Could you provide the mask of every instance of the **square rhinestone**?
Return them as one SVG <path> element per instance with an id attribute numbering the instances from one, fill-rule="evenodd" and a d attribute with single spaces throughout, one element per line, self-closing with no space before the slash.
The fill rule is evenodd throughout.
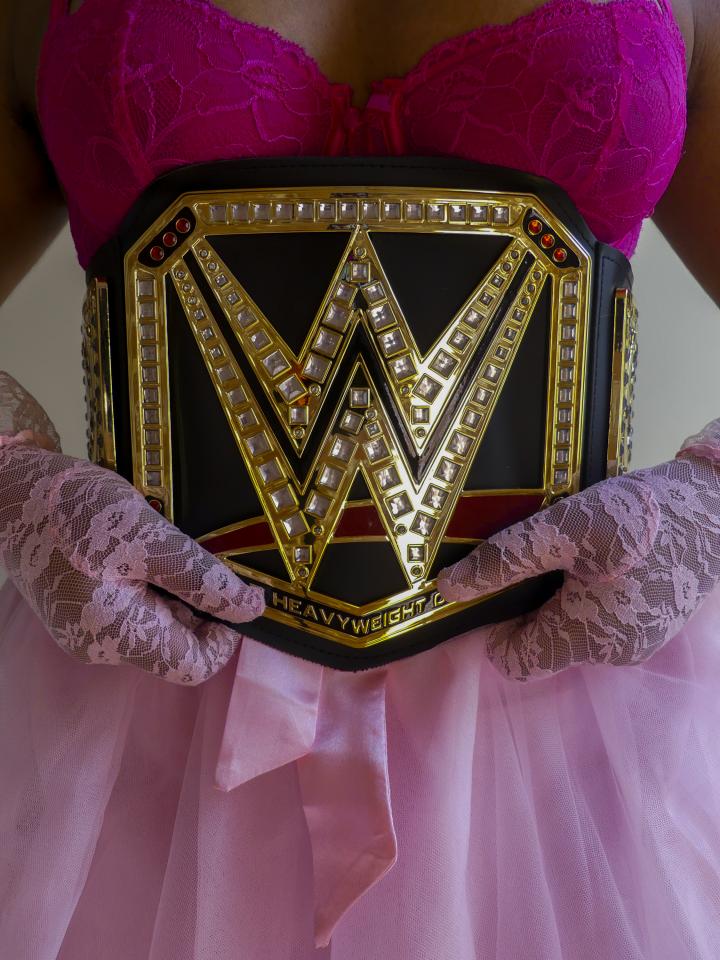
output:
<path id="1" fill-rule="evenodd" d="M 412 408 L 412 422 L 416 424 L 424 424 L 429 423 L 430 417 L 430 408 L 425 406 L 413 405 Z"/>
<path id="2" fill-rule="evenodd" d="M 372 463 L 390 457 L 390 453 L 383 437 L 378 437 L 364 443 L 364 447 L 367 457 Z"/>
<path id="3" fill-rule="evenodd" d="M 245 438 L 245 443 L 251 455 L 256 457 L 270 450 L 270 445 L 267 437 L 264 432 L 260 432 L 249 437 Z"/>
<path id="4" fill-rule="evenodd" d="M 505 206 L 497 206 L 493 208 L 493 222 L 498 223 L 505 224 L 509 223 L 509 207 Z"/>
<path id="5" fill-rule="evenodd" d="M 227 395 L 231 404 L 235 406 L 246 401 L 246 397 L 244 390 L 240 386 L 228 391 Z"/>
<path id="6" fill-rule="evenodd" d="M 562 307 L 562 319 L 571 319 L 577 316 L 577 303 L 564 303 Z"/>
<path id="7" fill-rule="evenodd" d="M 376 281 L 363 287 L 363 292 L 367 301 L 371 304 L 373 304 L 385 298 L 385 292 L 381 283 Z"/>
<path id="8" fill-rule="evenodd" d="M 140 337 L 144 340 L 153 340 L 157 339 L 157 324 L 153 323 L 142 323 L 140 329 Z"/>
<path id="9" fill-rule="evenodd" d="M 486 223 L 488 219 L 488 206 L 485 204 L 470 204 L 470 220 L 474 223 Z"/>
<path id="10" fill-rule="evenodd" d="M 412 504 L 408 496 L 404 491 L 390 497 L 386 498 L 385 502 L 390 515 L 394 518 L 398 518 L 411 512 L 412 508 Z"/>
<path id="11" fill-rule="evenodd" d="M 341 482 L 344 475 L 342 471 L 335 467 L 325 464 L 320 471 L 317 482 L 319 486 L 325 487 L 333 491 L 337 490 Z"/>
<path id="12" fill-rule="evenodd" d="M 233 290 L 227 294 L 227 300 L 230 305 L 234 305 L 239 302 L 240 298 L 238 294 Z"/>
<path id="13" fill-rule="evenodd" d="M 226 364 L 216 369 L 216 373 L 221 382 L 224 382 L 233 378 L 234 378 L 235 374 L 232 367 Z"/>
<path id="14" fill-rule="evenodd" d="M 515 340 L 518 332 L 516 328 L 510 327 L 506 327 L 505 331 L 504 331 L 503 335 L 506 340 L 513 341 Z"/>
<path id="15" fill-rule="evenodd" d="M 563 297 L 568 298 L 577 297 L 578 291 L 578 285 L 577 281 L 570 281 L 566 280 L 563 284 Z"/>
<path id="16" fill-rule="evenodd" d="M 434 485 L 431 485 L 428 489 L 425 496 L 422 501 L 424 505 L 433 509 L 438 510 L 442 509 L 448 497 L 448 492 Z"/>
<path id="17" fill-rule="evenodd" d="M 554 480 L 555 484 L 563 484 L 567 483 L 568 479 L 568 470 L 563 469 L 561 470 L 555 470 L 554 475 Z"/>
<path id="18" fill-rule="evenodd" d="M 266 202 L 253 203 L 253 217 L 255 221 L 269 221 L 270 217 L 270 204 Z"/>
<path id="19" fill-rule="evenodd" d="M 571 361 L 575 360 L 575 346 L 565 346 L 561 348 L 560 354 L 562 360 Z"/>
<path id="20" fill-rule="evenodd" d="M 330 498 L 316 491 L 312 491 L 306 503 L 305 512 L 322 520 L 327 514 L 332 502 Z"/>
<path id="21" fill-rule="evenodd" d="M 446 458 L 442 458 L 435 473 L 435 477 L 449 484 L 453 483 L 456 479 L 460 470 L 460 466 Z"/>
<path id="22" fill-rule="evenodd" d="M 237 414 L 237 420 L 240 426 L 244 431 L 258 425 L 258 421 L 255 412 L 249 408 Z"/>
<path id="23" fill-rule="evenodd" d="M 258 466 L 258 472 L 262 480 L 266 485 L 274 482 L 282 478 L 282 473 L 278 459 L 272 459 Z"/>
<path id="24" fill-rule="evenodd" d="M 160 445 L 160 431 L 157 429 L 145 429 L 145 443 L 147 444 Z"/>
<path id="25" fill-rule="evenodd" d="M 239 310 L 236 316 L 237 321 L 244 330 L 254 324 L 258 320 L 251 308 L 245 306 Z"/>
<path id="26" fill-rule="evenodd" d="M 201 320 L 205 318 L 205 312 L 203 308 L 199 308 L 193 311 L 193 317 L 197 320 Z"/>
<path id="27" fill-rule="evenodd" d="M 227 212 L 227 204 L 209 204 L 209 219 L 213 222 L 226 222 Z"/>
<path id="28" fill-rule="evenodd" d="M 261 330 L 255 332 L 249 337 L 250 342 L 256 351 L 260 351 L 267 347 L 271 342 L 270 338 L 265 331 L 261 329 Z"/>
<path id="29" fill-rule="evenodd" d="M 160 420 L 159 409 L 155 408 L 144 408 L 144 423 L 149 424 L 159 424 Z"/>
<path id="30" fill-rule="evenodd" d="M 457 366 L 458 361 L 443 350 L 440 350 L 430 364 L 431 369 L 445 378 L 449 377 Z"/>
<path id="31" fill-rule="evenodd" d="M 440 384 L 427 375 L 423 375 L 415 386 L 414 391 L 415 395 L 427 400 L 430 404 L 435 399 L 441 388 Z"/>
<path id="32" fill-rule="evenodd" d="M 355 292 L 355 288 L 344 281 L 340 281 L 334 295 L 336 299 L 340 300 L 344 303 L 349 304 L 353 297 Z"/>
<path id="33" fill-rule="evenodd" d="M 383 203 L 383 216 L 385 220 L 399 220 L 401 217 L 401 203 L 394 201 L 387 201 Z"/>
<path id="34" fill-rule="evenodd" d="M 472 442 L 471 438 L 464 434 L 456 431 L 452 436 L 448 444 L 448 449 L 459 456 L 464 456 L 469 452 Z"/>
<path id="35" fill-rule="evenodd" d="M 556 462 L 560 464 L 567 464 L 569 461 L 569 449 L 565 448 L 557 450 L 556 458 Z"/>
<path id="36" fill-rule="evenodd" d="M 493 303 L 494 297 L 487 291 L 483 291 L 479 298 L 481 302 L 485 305 L 489 305 Z"/>
<path id="37" fill-rule="evenodd" d="M 474 329 L 476 329 L 484 318 L 484 316 L 476 311 L 477 310 L 470 308 L 472 309 L 467 310 L 462 320 L 469 326 Z"/>
<path id="38" fill-rule="evenodd" d="M 331 303 L 326 311 L 323 323 L 329 327 L 342 333 L 347 326 L 351 314 L 349 308 L 337 303 Z"/>
<path id="39" fill-rule="evenodd" d="M 246 222 L 249 220 L 249 205 L 247 202 L 231 203 L 229 210 L 231 219 L 235 221 Z"/>
<path id="40" fill-rule="evenodd" d="M 443 203 L 433 203 L 429 202 L 427 205 L 427 219 L 431 222 L 442 222 L 445 220 L 446 212 L 446 205 Z"/>
<path id="41" fill-rule="evenodd" d="M 483 372 L 483 376 L 487 379 L 493 382 L 497 382 L 500 376 L 501 372 L 500 368 L 493 364 L 488 364 L 485 368 Z"/>
<path id="42" fill-rule="evenodd" d="M 502 361 L 508 358 L 510 350 L 506 347 L 501 345 L 496 348 L 495 353 L 495 357 Z"/>
<path id="43" fill-rule="evenodd" d="M 354 261 L 349 263 L 350 271 L 350 279 L 357 282 L 367 282 L 370 278 L 370 274 L 369 263 Z"/>
<path id="44" fill-rule="evenodd" d="M 154 301 L 149 301 L 140 303 L 139 308 L 139 314 L 142 319 L 152 319 L 156 317 L 156 306 Z"/>
<path id="45" fill-rule="evenodd" d="M 415 366 L 409 354 L 391 361 L 390 366 L 395 377 L 399 381 L 415 375 L 416 371 Z"/>
<path id="46" fill-rule="evenodd" d="M 366 220 L 379 220 L 379 202 L 375 200 L 362 201 L 362 217 Z"/>
<path id="47" fill-rule="evenodd" d="M 213 360 L 217 360 L 221 359 L 224 355 L 223 348 L 217 344 L 208 349 L 208 354 Z"/>
<path id="48" fill-rule="evenodd" d="M 379 485 L 382 490 L 387 490 L 400 484 L 400 477 L 394 465 L 375 471 L 375 476 Z"/>
<path id="49" fill-rule="evenodd" d="M 156 487 L 161 485 L 161 473 L 158 471 L 146 471 L 146 481 L 148 486 L 152 486 Z"/>
<path id="50" fill-rule="evenodd" d="M 407 345 L 401 331 L 398 327 L 388 332 L 381 334 L 378 339 L 382 350 L 386 357 L 390 357 L 406 349 Z"/>
<path id="51" fill-rule="evenodd" d="M 572 413 L 571 408 L 561 408 L 558 413 L 558 423 L 568 424 L 572 422 Z"/>
<path id="52" fill-rule="evenodd" d="M 562 327 L 562 339 L 567 340 L 576 340 L 576 324 L 563 324 Z"/>
<path id="53" fill-rule="evenodd" d="M 274 208 L 274 220 L 287 221 L 292 219 L 293 215 L 293 204 L 290 202 L 276 202 Z"/>
<path id="54" fill-rule="evenodd" d="M 147 366 L 142 368 L 142 382 L 158 382 L 158 371 L 157 367 L 153 366 Z"/>
<path id="55" fill-rule="evenodd" d="M 486 405 L 490 400 L 492 395 L 491 391 L 490 391 L 483 387 L 479 387 L 476 391 L 473 399 L 478 403 L 482 405 Z"/>
<path id="56" fill-rule="evenodd" d="M 161 461 L 160 452 L 157 450 L 146 450 L 145 457 L 145 461 L 146 465 L 151 466 L 160 466 Z"/>
<path id="57" fill-rule="evenodd" d="M 436 523 L 436 519 L 420 511 L 416 515 L 411 527 L 412 531 L 422 536 L 430 536 Z"/>
<path id="58" fill-rule="evenodd" d="M 137 281 L 137 292 L 138 296 L 155 296 L 155 280 L 152 278 L 139 279 Z"/>
<path id="59" fill-rule="evenodd" d="M 356 435 L 361 429 L 363 422 L 363 416 L 348 409 L 343 415 L 340 422 L 339 428 Z"/>
<path id="60" fill-rule="evenodd" d="M 374 421 L 366 422 L 365 430 L 367 435 L 372 437 L 377 435 L 381 432 L 378 423 Z"/>
<path id="61" fill-rule="evenodd" d="M 330 360 L 315 353 L 310 353 L 307 358 L 303 368 L 303 373 L 309 378 L 318 382 L 322 382 L 327 375 L 330 365 Z"/>
<path id="62" fill-rule="evenodd" d="M 288 370 L 290 368 L 290 364 L 280 350 L 275 350 L 262 360 L 263 364 L 272 378 L 276 377 Z"/>
<path id="63" fill-rule="evenodd" d="M 562 428 L 564 429 L 558 429 L 556 433 L 556 439 L 558 443 L 570 443 L 571 433 L 569 429 Z"/>
<path id="64" fill-rule="evenodd" d="M 572 401 L 572 389 L 566 387 L 560 389 L 558 394 L 560 402 L 568 403 Z"/>
<path id="65" fill-rule="evenodd" d="M 512 319 L 518 322 L 522 322 L 525 317 L 525 311 L 518 308 L 513 311 L 512 315 Z"/>
<path id="66" fill-rule="evenodd" d="M 330 456 L 343 462 L 347 463 L 352 456 L 356 448 L 356 444 L 352 441 L 343 437 L 337 437 L 334 441 L 330 451 Z"/>
<path id="67" fill-rule="evenodd" d="M 141 352 L 142 360 L 149 361 L 157 361 L 157 346 L 154 345 L 142 346 Z"/>
<path id="68" fill-rule="evenodd" d="M 158 388 L 154 387 L 147 387 L 143 389 L 143 401 L 146 403 L 159 403 L 159 393 Z"/>
<path id="69" fill-rule="evenodd" d="M 572 382 L 573 378 L 573 367 L 561 367 L 560 369 L 559 378 L 561 382 Z"/>
<path id="70" fill-rule="evenodd" d="M 277 385 L 277 389 L 282 395 L 286 402 L 290 403 L 299 397 L 305 392 L 305 388 L 297 376 L 294 374 Z"/>
<path id="71" fill-rule="evenodd" d="M 370 403 L 370 392 L 369 388 L 364 387 L 362 388 L 351 388 L 350 395 L 350 406 L 357 408 L 367 408 Z"/>
<path id="72" fill-rule="evenodd" d="M 335 201 L 324 201 L 318 203 L 318 212 L 320 220 L 331 220 L 335 219 L 336 213 L 336 205 Z"/>
<path id="73" fill-rule="evenodd" d="M 286 518 L 282 522 L 287 534 L 291 537 L 299 536 L 307 532 L 307 524 L 301 513 L 295 513 Z"/>
<path id="74" fill-rule="evenodd" d="M 505 279 L 499 274 L 495 274 L 491 279 L 491 283 L 496 287 L 501 287 Z"/>
<path id="75" fill-rule="evenodd" d="M 296 203 L 296 211 L 297 219 L 307 221 L 312 221 L 314 217 L 314 203 L 311 201 L 302 201 Z"/>
<path id="76" fill-rule="evenodd" d="M 466 204 L 456 203 L 451 203 L 448 208 L 449 212 L 449 222 L 456 222 L 465 223 L 466 219 Z"/>
<path id="77" fill-rule="evenodd" d="M 328 357 L 333 357 L 337 351 L 342 339 L 338 333 L 326 328 L 320 327 L 311 348 Z"/>
<path id="78" fill-rule="evenodd" d="M 301 546 L 299 547 L 295 547 L 293 551 L 293 558 L 295 563 L 302 564 L 307 564 L 311 563 L 312 557 L 312 546 Z"/>
<path id="79" fill-rule="evenodd" d="M 357 200 L 344 200 L 340 202 L 340 218 L 344 220 L 354 220 L 357 218 L 358 208 Z"/>
<path id="80" fill-rule="evenodd" d="M 378 332 L 394 324 L 395 320 L 394 314 L 391 307 L 388 303 L 384 303 L 371 308 L 368 313 L 371 324 L 375 331 Z"/>
<path id="81" fill-rule="evenodd" d="M 423 212 L 422 203 L 415 201 L 407 201 L 405 204 L 405 216 L 407 220 L 414 221 L 418 221 L 422 220 Z"/>
<path id="82" fill-rule="evenodd" d="M 308 424 L 309 420 L 309 408 L 306 406 L 295 406 L 289 408 L 289 423 L 294 426 Z"/>
<path id="83" fill-rule="evenodd" d="M 407 557 L 409 562 L 419 562 L 423 563 L 426 562 L 427 554 L 427 544 L 412 544 L 407 546 Z"/>
<path id="84" fill-rule="evenodd" d="M 463 424 L 471 429 L 476 429 L 482 420 L 482 414 L 470 408 L 465 413 L 462 419 Z"/>
<path id="85" fill-rule="evenodd" d="M 295 498 L 292 493 L 289 486 L 286 485 L 271 493 L 270 498 L 276 510 L 280 512 L 296 506 Z"/>
<path id="86" fill-rule="evenodd" d="M 449 342 L 451 346 L 461 352 L 465 350 L 470 341 L 470 338 L 460 330 L 456 330 L 451 336 Z"/>
<path id="87" fill-rule="evenodd" d="M 212 326 L 208 326 L 203 328 L 199 331 L 201 338 L 205 341 L 215 338 L 215 332 Z"/>
<path id="88" fill-rule="evenodd" d="M 217 285 L 221 287 L 226 285 L 229 281 L 224 273 L 220 273 L 214 278 Z"/>

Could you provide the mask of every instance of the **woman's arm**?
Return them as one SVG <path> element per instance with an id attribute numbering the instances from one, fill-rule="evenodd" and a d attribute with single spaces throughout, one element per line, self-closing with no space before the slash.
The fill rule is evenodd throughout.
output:
<path id="1" fill-rule="evenodd" d="M 0 0 L 0 220 L 3 236 L 0 264 L 0 304 L 4 301 L 13 289 L 31 268 L 65 223 L 67 215 L 64 199 L 32 115 L 20 104 L 16 74 L 15 54 L 21 39 L 17 35 L 17 12 L 19 5 L 15 0 Z"/>
<path id="2" fill-rule="evenodd" d="M 688 78 L 688 125 L 683 155 L 669 187 L 656 208 L 653 219 L 695 278 L 720 307 L 720 4 L 715 0 L 694 0 L 691 5 L 694 18 L 694 42 Z"/>

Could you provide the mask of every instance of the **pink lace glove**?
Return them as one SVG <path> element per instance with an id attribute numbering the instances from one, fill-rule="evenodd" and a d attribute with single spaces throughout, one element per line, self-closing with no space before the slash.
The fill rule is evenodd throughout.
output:
<path id="1" fill-rule="evenodd" d="M 84 661 L 94 663 L 130 663 L 171 682 L 194 686 L 221 670 L 236 650 L 242 636 L 230 627 L 194 614 L 187 606 L 238 625 L 259 616 L 265 608 L 262 589 L 246 585 L 221 562 L 157 513 L 134 487 L 112 471 L 61 454 L 56 431 L 40 406 L 8 374 L 0 374 L 0 563 L 62 649 Z"/>
<path id="2" fill-rule="evenodd" d="M 628 665 L 645 661 L 679 631 L 720 579 L 720 420 L 712 421 L 700 434 L 687 438 L 675 460 L 602 482 L 554 504 L 525 521 L 516 524 L 487 539 L 460 562 L 439 572 L 438 589 L 447 600 L 465 600 L 494 592 L 547 571 L 565 570 L 564 586 L 535 613 L 488 627 L 487 648 L 494 667 L 513 679 L 526 680 L 554 674 L 576 663 Z"/>

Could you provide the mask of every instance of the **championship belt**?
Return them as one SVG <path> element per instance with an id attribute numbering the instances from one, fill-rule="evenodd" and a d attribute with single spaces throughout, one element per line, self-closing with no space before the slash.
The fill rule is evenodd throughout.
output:
<path id="1" fill-rule="evenodd" d="M 448 603 L 436 591 L 434 575 L 488 536 L 554 501 L 627 468 L 636 346 L 631 267 L 620 251 L 597 241 L 564 191 L 549 181 L 517 171 L 442 158 L 225 160 L 177 168 L 154 181 L 135 202 L 114 236 L 89 264 L 83 326 L 91 459 L 126 476 L 170 521 L 224 560 L 246 582 L 263 585 L 268 605 L 264 616 L 241 627 L 243 633 L 295 655 L 341 669 L 360 670 L 408 656 L 472 628 L 533 610 L 557 589 L 561 575 L 544 575 L 486 598 Z"/>

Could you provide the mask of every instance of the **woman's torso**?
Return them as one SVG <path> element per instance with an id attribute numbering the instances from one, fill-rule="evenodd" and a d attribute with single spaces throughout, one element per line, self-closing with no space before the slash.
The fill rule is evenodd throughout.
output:
<path id="1" fill-rule="evenodd" d="M 342 154 L 449 154 L 518 168 L 549 177 L 567 190 L 598 236 L 631 254 L 642 222 L 666 188 L 679 159 L 685 127 L 686 71 L 690 56 L 684 0 L 571 0 L 475 5 L 465 2 L 421 11 L 409 0 L 394 4 L 308 3 L 214 3 L 209 0 L 86 0 L 55 16 L 41 35 L 33 80 L 33 107 L 46 148 L 65 192 L 79 257 L 85 265 L 143 188 L 161 173 L 180 164 L 239 156 Z"/>

